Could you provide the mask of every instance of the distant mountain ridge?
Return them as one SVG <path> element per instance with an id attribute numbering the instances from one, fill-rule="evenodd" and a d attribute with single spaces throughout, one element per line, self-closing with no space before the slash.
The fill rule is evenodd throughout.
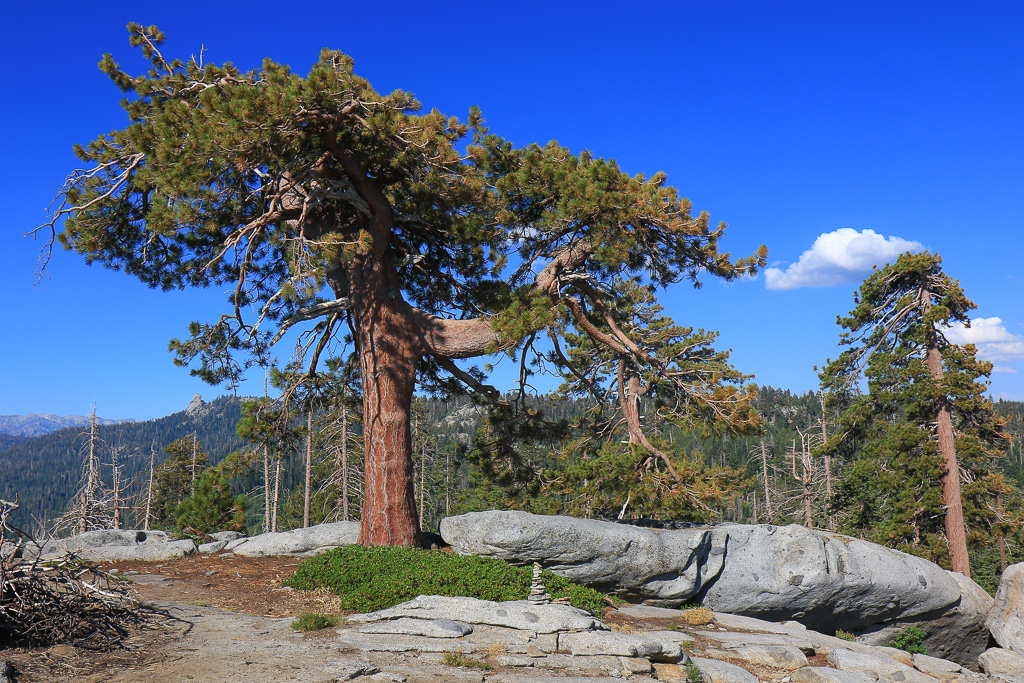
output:
<path id="1" fill-rule="evenodd" d="M 0 433 L 25 437 L 37 437 L 68 427 L 82 426 L 89 423 L 91 417 L 78 415 L 62 416 L 51 414 L 39 414 L 32 413 L 25 415 L 14 415 L 0 416 Z M 117 420 L 97 417 L 97 425 L 112 425 L 136 422 L 132 419 Z"/>

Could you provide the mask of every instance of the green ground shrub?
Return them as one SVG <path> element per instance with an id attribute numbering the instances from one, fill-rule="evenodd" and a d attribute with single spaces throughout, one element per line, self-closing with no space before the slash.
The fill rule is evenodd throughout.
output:
<path id="1" fill-rule="evenodd" d="M 894 639 L 892 646 L 913 654 L 928 654 L 928 650 L 921 644 L 928 634 L 922 629 L 914 625 L 903 630 Z"/>
<path id="2" fill-rule="evenodd" d="M 283 585 L 308 590 L 324 587 L 341 597 L 341 608 L 365 612 L 387 608 L 421 595 L 464 596 L 495 601 L 521 600 L 528 596 L 532 577 L 532 568 L 513 566 L 503 561 L 473 556 L 461 556 L 448 552 L 397 547 L 369 547 L 350 545 L 302 561 Z M 600 617 L 607 602 L 605 594 L 572 582 L 549 571 L 543 571 L 542 579 L 547 591 L 555 599 L 568 596 L 570 604 Z"/>
<path id="3" fill-rule="evenodd" d="M 291 628 L 297 631 L 305 632 L 334 627 L 339 623 L 340 619 L 332 615 L 326 615 L 319 613 L 304 613 L 292 622 Z"/>

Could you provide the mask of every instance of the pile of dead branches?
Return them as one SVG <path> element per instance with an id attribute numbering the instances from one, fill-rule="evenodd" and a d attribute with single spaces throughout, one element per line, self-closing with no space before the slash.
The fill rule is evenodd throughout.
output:
<path id="1" fill-rule="evenodd" d="M 117 646 L 128 634 L 129 627 L 147 620 L 146 610 L 131 595 L 126 583 L 71 554 L 55 560 L 24 559 L 22 551 L 26 543 L 35 543 L 28 535 L 8 523 L 8 517 L 18 504 L 0 499 L 0 647 L 16 647 L 48 646 L 61 643 L 96 650 L 106 650 Z"/>

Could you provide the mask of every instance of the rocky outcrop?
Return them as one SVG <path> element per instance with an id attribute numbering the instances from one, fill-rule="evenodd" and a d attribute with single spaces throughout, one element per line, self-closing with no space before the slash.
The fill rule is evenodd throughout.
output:
<path id="1" fill-rule="evenodd" d="M 619 594 L 628 600 L 641 600 L 653 604 L 679 605 L 690 599 L 722 571 L 727 532 L 720 527 L 665 531 L 563 516 L 545 516 L 516 511 L 491 511 L 466 514 L 441 520 L 441 536 L 459 554 L 493 557 L 519 564 L 541 563 L 546 568 L 583 584 Z"/>
<path id="2" fill-rule="evenodd" d="M 249 556 L 314 555 L 342 546 L 354 544 L 357 540 L 360 526 L 359 522 L 346 522 L 342 521 L 317 525 L 302 529 L 298 529 L 282 532 L 271 532 L 247 538 L 240 538 L 228 541 L 222 548 L 239 555 Z"/>
<path id="3" fill-rule="evenodd" d="M 726 559 L 721 574 L 700 596 L 712 610 L 748 615 L 771 621 L 795 620 L 818 630 L 853 629 L 884 621 L 933 613 L 955 604 L 960 598 L 960 586 L 944 570 L 928 561 L 875 544 L 837 534 L 815 531 L 796 525 L 777 527 L 770 525 L 730 525 L 722 527 L 728 531 Z"/>
<path id="4" fill-rule="evenodd" d="M 387 610 L 350 617 L 345 628 L 338 629 L 340 648 L 373 653 L 416 653 L 418 661 L 443 661 L 445 654 L 456 652 L 490 662 L 505 670 L 489 673 L 486 680 L 534 683 L 568 680 L 606 681 L 608 676 L 634 680 L 689 681 L 694 664 L 708 683 L 755 683 L 760 680 L 814 683 L 865 683 L 870 681 L 892 683 L 1017 683 L 1003 671 L 1015 665 L 1016 654 L 1001 650 L 985 653 L 992 677 L 963 670 L 960 665 L 947 660 L 838 639 L 791 623 L 772 623 L 744 616 L 715 613 L 713 624 L 696 631 L 664 630 L 669 624 L 684 622 L 682 611 L 638 606 L 624 607 L 607 616 L 630 624 L 629 629 L 609 630 L 604 623 L 568 606 L 558 605 L 530 605 L 524 601 L 495 603 L 470 599 L 424 596 Z"/>
<path id="5" fill-rule="evenodd" d="M 986 624 L 996 642 L 1003 648 L 1024 654 L 1024 562 L 1008 566 L 1003 573 L 995 597 L 993 605 L 986 620 Z"/>
<path id="6" fill-rule="evenodd" d="M 929 635 L 921 644 L 933 655 L 973 669 L 977 666 L 978 657 L 989 646 L 990 634 L 985 621 L 993 606 L 993 598 L 977 583 L 957 572 L 947 572 L 960 586 L 960 600 L 938 614 L 923 616 L 919 618 L 904 619 L 873 625 L 857 633 L 858 641 L 873 645 L 885 645 L 891 643 L 900 632 L 911 627 L 919 627 Z"/>
<path id="7" fill-rule="evenodd" d="M 23 549 L 23 555 L 29 559 L 39 558 L 43 560 L 56 559 L 72 553 L 88 561 L 164 561 L 179 558 L 196 552 L 196 545 L 191 539 L 176 540 L 163 531 L 123 530 L 95 530 L 64 539 L 53 539 L 46 541 L 41 547 L 28 543 Z"/>
<path id="8" fill-rule="evenodd" d="M 503 627 L 540 633 L 553 633 L 563 631 L 587 631 L 607 628 L 589 613 L 571 606 L 559 604 L 532 605 L 525 601 L 496 602 L 467 597 L 422 596 L 384 610 L 347 617 L 347 622 L 356 623 L 386 621 L 401 618 L 426 620 L 447 619 L 452 621 Z"/>
<path id="9" fill-rule="evenodd" d="M 799 526 L 733 525 L 677 530 L 644 529 L 600 521 L 514 512 L 491 511 L 450 517 L 441 522 L 441 534 L 457 553 L 496 557 L 520 564 L 538 562 L 551 570 L 585 584 L 650 604 L 677 605 L 692 599 L 702 600 L 714 610 L 778 621 L 792 619 L 819 630 L 855 629 L 887 621 L 942 614 L 961 600 L 961 587 L 947 572 L 926 560 L 842 535 L 810 530 Z"/>

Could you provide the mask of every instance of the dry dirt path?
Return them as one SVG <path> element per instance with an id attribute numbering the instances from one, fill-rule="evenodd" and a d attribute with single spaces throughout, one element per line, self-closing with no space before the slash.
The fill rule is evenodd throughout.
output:
<path id="1" fill-rule="evenodd" d="M 170 562 L 124 562 L 103 564 L 104 569 L 117 571 L 132 581 L 133 588 L 157 615 L 149 628 L 138 630 L 125 640 L 123 649 L 108 653 L 96 653 L 61 645 L 44 650 L 0 650 L 0 658 L 15 665 L 17 683 L 101 683 L 171 683 L 284 682 L 323 683 L 346 680 L 475 683 L 519 680 L 523 671 L 494 669 L 486 672 L 450 667 L 417 654 L 345 651 L 339 643 L 334 628 L 302 635 L 289 627 L 295 617 L 306 612 L 339 613 L 335 597 L 328 593 L 282 590 L 280 582 L 291 574 L 298 561 L 294 558 L 250 558 L 225 554 L 208 556 L 193 556 Z M 551 682 L 610 680 L 602 678 L 562 678 L 555 672 Z M 537 681 L 541 670 L 526 676 Z"/>

